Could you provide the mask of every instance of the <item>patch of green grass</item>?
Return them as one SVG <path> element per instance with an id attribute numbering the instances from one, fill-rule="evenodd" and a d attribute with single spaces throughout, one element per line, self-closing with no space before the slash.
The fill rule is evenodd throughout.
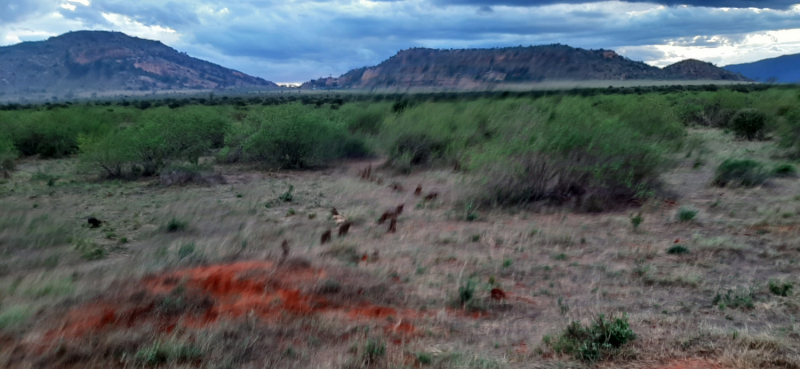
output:
<path id="1" fill-rule="evenodd" d="M 778 164 L 773 170 L 773 176 L 782 178 L 797 177 L 797 171 L 794 165 L 788 164 Z"/>
<path id="2" fill-rule="evenodd" d="M 562 254 L 557 254 L 552 256 L 553 261 L 554 260 L 563 261 L 568 259 L 568 257 L 566 254 L 560 253 Z"/>
<path id="3" fill-rule="evenodd" d="M 768 287 L 770 292 L 776 295 L 785 297 L 790 295 L 792 291 L 793 287 L 793 282 L 780 281 L 775 279 L 770 279 L 768 283 Z"/>
<path id="4" fill-rule="evenodd" d="M 135 353 L 134 357 L 135 361 L 141 365 L 148 366 L 158 366 L 167 363 L 183 363 L 199 359 L 202 355 L 201 350 L 196 346 L 188 344 L 182 344 L 171 342 L 156 342 L 152 344 L 142 347 Z"/>
<path id="5" fill-rule="evenodd" d="M 712 300 L 712 304 L 718 306 L 720 310 L 724 310 L 726 308 L 731 308 L 736 309 L 740 308 L 745 309 L 750 309 L 754 308 L 755 293 L 752 288 L 750 289 L 738 288 L 736 289 L 729 289 L 723 293 L 717 293 Z"/>
<path id="6" fill-rule="evenodd" d="M 416 355 L 417 361 L 420 365 L 431 365 L 433 362 L 433 358 L 430 354 L 426 353 L 419 353 Z"/>
<path id="7" fill-rule="evenodd" d="M 0 330 L 4 330 L 13 328 L 25 323 L 31 314 L 31 310 L 28 306 L 18 305 L 6 308 L 0 311 Z"/>
<path id="8" fill-rule="evenodd" d="M 511 266 L 513 264 L 513 260 L 509 259 L 505 259 L 502 264 L 503 268 L 507 268 Z"/>
<path id="9" fill-rule="evenodd" d="M 101 246 L 98 245 L 94 242 L 87 239 L 81 238 L 74 240 L 74 248 L 80 253 L 82 258 L 86 260 L 97 260 L 105 258 L 107 255 L 107 250 Z"/>
<path id="10" fill-rule="evenodd" d="M 293 194 L 294 186 L 290 184 L 288 190 L 284 193 L 279 196 L 279 200 L 283 202 L 291 202 L 295 199 L 294 198 Z"/>
<path id="11" fill-rule="evenodd" d="M 634 231 L 637 231 L 639 227 L 642 223 L 644 220 L 643 216 L 639 213 L 634 216 L 631 216 L 630 220 Z"/>
<path id="12" fill-rule="evenodd" d="M 763 184 L 771 175 L 765 170 L 762 163 L 748 159 L 727 159 L 717 169 L 714 179 L 712 183 L 717 186 L 722 187 L 738 186 L 747 187 L 753 187 Z"/>
<path id="13" fill-rule="evenodd" d="M 60 279 L 46 281 L 31 287 L 24 291 L 25 295 L 35 298 L 39 298 L 51 296 L 65 296 L 73 294 L 75 290 L 73 282 L 71 278 L 66 278 Z"/>
<path id="14" fill-rule="evenodd" d="M 179 220 L 176 218 L 172 218 L 167 224 L 165 227 L 166 231 L 170 233 L 174 233 L 186 231 L 188 228 L 188 222 L 183 221 Z"/>
<path id="15" fill-rule="evenodd" d="M 682 245 L 678 244 L 677 244 L 667 249 L 667 254 L 675 255 L 679 255 L 688 254 L 689 252 L 688 248 Z"/>
<path id="16" fill-rule="evenodd" d="M 590 363 L 602 360 L 627 343 L 635 339 L 636 335 L 629 326 L 627 315 L 623 315 L 609 320 L 601 314 L 588 326 L 584 326 L 579 322 L 572 322 L 560 335 L 554 342 L 549 336 L 545 343 L 550 345 L 556 352 L 570 355 L 575 359 Z"/>
<path id="17" fill-rule="evenodd" d="M 181 260 L 192 255 L 195 251 L 195 245 L 194 243 L 190 243 L 181 246 L 178 251 L 178 256 L 180 260 Z"/>
<path id="18" fill-rule="evenodd" d="M 681 208 L 678 213 L 678 220 L 682 222 L 688 222 L 694 220 L 699 211 L 685 208 Z"/>

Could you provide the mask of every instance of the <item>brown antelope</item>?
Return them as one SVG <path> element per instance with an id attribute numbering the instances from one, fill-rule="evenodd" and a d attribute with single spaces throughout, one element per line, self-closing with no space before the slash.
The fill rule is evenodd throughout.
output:
<path id="1" fill-rule="evenodd" d="M 349 222 L 349 221 L 342 224 L 341 224 L 338 230 L 338 236 L 341 237 L 347 235 L 352 224 L 352 222 Z"/>
<path id="2" fill-rule="evenodd" d="M 427 201 L 431 201 L 437 198 L 439 194 L 436 192 L 432 192 L 430 193 L 424 197 L 424 199 L 427 203 Z"/>
<path id="3" fill-rule="evenodd" d="M 387 233 L 395 233 L 397 229 L 397 218 L 395 217 L 390 220 L 390 223 Z"/>
<path id="4" fill-rule="evenodd" d="M 422 186 L 421 184 L 417 186 L 414 193 L 415 196 L 420 196 L 422 192 Z"/>
<path id="5" fill-rule="evenodd" d="M 323 245 L 331 241 L 332 236 L 332 232 L 329 228 L 327 231 L 322 234 L 321 239 L 321 245 Z"/>

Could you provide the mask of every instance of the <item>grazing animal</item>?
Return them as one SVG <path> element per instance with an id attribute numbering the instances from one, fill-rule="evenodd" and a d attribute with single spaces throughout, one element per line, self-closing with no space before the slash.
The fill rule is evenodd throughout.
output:
<path id="1" fill-rule="evenodd" d="M 421 184 L 417 186 L 414 193 L 415 196 L 420 196 L 422 192 L 422 186 Z"/>
<path id="2" fill-rule="evenodd" d="M 397 229 L 397 221 L 396 217 L 390 220 L 390 224 L 387 233 L 395 233 Z"/>
<path id="3" fill-rule="evenodd" d="M 332 216 L 336 216 L 340 215 L 336 208 L 334 208 L 336 207 L 332 208 L 331 213 Z"/>
<path id="4" fill-rule="evenodd" d="M 281 245 L 282 253 L 281 263 L 282 263 L 288 258 L 290 251 L 290 247 L 289 242 L 288 240 L 284 240 Z"/>
<path id="5" fill-rule="evenodd" d="M 341 224 L 338 230 L 338 236 L 341 237 L 347 235 L 352 224 L 352 222 L 346 222 L 342 224 Z"/>
<path id="6" fill-rule="evenodd" d="M 389 210 L 383 213 L 379 220 L 378 219 L 378 224 L 383 224 L 386 220 L 395 219 L 402 213 L 404 206 L 404 205 L 405 204 L 397 206 L 394 210 Z"/>
<path id="7" fill-rule="evenodd" d="M 432 192 L 430 193 L 424 197 L 424 199 L 427 203 L 427 201 L 431 201 L 437 198 L 438 197 L 438 193 L 436 192 Z"/>
<path id="8" fill-rule="evenodd" d="M 94 217 L 90 217 L 89 219 L 88 217 L 88 223 L 91 229 L 92 228 L 98 228 L 102 225 L 100 224 L 104 223 L 104 222 Z"/>
<path id="9" fill-rule="evenodd" d="M 396 214 L 395 213 L 391 211 L 386 211 L 388 212 L 383 213 L 381 217 L 379 219 L 377 223 L 379 224 L 383 224 L 386 220 L 393 219 L 391 218 L 396 217 Z"/>
<path id="10" fill-rule="evenodd" d="M 332 233 L 330 229 L 329 229 L 321 235 L 321 245 L 323 245 L 331 241 L 332 235 Z"/>
<path id="11" fill-rule="evenodd" d="M 404 188 L 401 183 L 395 182 L 391 184 L 390 187 L 393 190 L 397 192 L 403 192 L 404 190 Z"/>

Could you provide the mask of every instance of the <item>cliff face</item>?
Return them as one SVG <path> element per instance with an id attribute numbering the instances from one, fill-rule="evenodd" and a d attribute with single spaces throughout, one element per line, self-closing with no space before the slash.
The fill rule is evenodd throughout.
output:
<path id="1" fill-rule="evenodd" d="M 0 92 L 12 94 L 40 93 L 44 92 L 56 94 L 67 91 L 86 91 L 129 90 L 134 91 L 200 89 L 219 89 L 253 87 L 268 88 L 277 87 L 274 83 L 188 56 L 158 42 L 131 37 L 116 32 L 81 31 L 69 33 L 40 42 L 28 42 L 0 48 Z"/>
<path id="2" fill-rule="evenodd" d="M 485 49 L 442 50 L 419 48 L 404 50 L 376 66 L 356 69 L 348 72 L 338 78 L 324 78 L 307 82 L 305 87 L 333 87 L 356 88 L 430 86 L 469 88 L 499 82 L 539 82 L 547 80 L 588 80 L 699 79 L 748 81 L 743 76 L 720 69 L 710 64 L 694 61 L 681 63 L 662 69 L 627 59 L 610 50 L 588 50 L 561 45 Z"/>

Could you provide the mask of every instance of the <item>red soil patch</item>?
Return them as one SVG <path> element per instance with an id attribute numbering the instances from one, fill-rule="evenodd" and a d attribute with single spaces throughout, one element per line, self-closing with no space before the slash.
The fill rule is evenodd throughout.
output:
<path id="1" fill-rule="evenodd" d="M 306 267 L 284 268 L 274 268 L 271 263 L 259 262 L 242 262 L 181 270 L 171 273 L 146 278 L 141 282 L 145 290 L 132 294 L 126 298 L 101 301 L 75 308 L 67 314 L 60 327 L 45 334 L 45 341 L 54 341 L 60 338 L 73 338 L 110 328 L 129 328 L 137 326 L 149 326 L 158 331 L 169 332 L 177 325 L 192 328 L 200 328 L 224 319 L 231 319 L 252 313 L 265 321 L 287 316 L 305 316 L 318 313 L 339 315 L 351 320 L 381 320 L 385 330 L 405 334 L 414 333 L 416 329 L 411 323 L 411 319 L 421 317 L 419 312 L 379 306 L 366 302 L 356 302 L 354 306 L 347 306 L 329 300 L 313 291 L 315 284 L 325 276 L 325 271 Z"/>

